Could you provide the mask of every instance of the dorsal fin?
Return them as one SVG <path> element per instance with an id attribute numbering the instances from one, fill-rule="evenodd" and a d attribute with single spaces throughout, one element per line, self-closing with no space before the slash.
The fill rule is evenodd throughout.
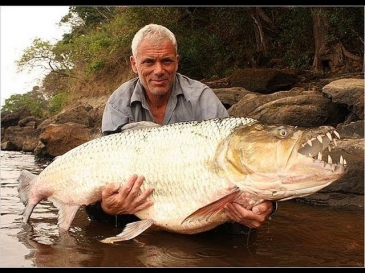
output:
<path id="1" fill-rule="evenodd" d="M 136 130 L 138 129 L 147 128 L 159 127 L 162 126 L 158 124 L 153 122 L 147 121 L 141 121 L 137 122 L 129 123 L 125 125 L 121 128 L 122 132 L 124 132 L 130 130 Z"/>

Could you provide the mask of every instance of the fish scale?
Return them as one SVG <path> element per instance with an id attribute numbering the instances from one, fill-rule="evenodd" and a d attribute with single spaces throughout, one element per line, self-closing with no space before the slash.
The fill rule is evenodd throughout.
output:
<path id="1" fill-rule="evenodd" d="M 266 125 L 250 118 L 229 117 L 200 121 L 181 122 L 162 126 L 146 122 L 129 124 L 123 128 L 123 132 L 102 137 L 83 144 L 69 151 L 55 160 L 35 178 L 24 170 L 19 178 L 18 188 L 21 199 L 26 206 L 22 221 L 28 222 L 33 209 L 41 200 L 48 199 L 59 209 L 58 223 L 60 231 L 68 230 L 72 222 L 74 215 L 80 206 L 91 204 L 101 199 L 101 191 L 108 183 L 124 183 L 133 174 L 144 175 L 145 181 L 141 187 L 142 191 L 152 187 L 154 191 L 150 198 L 154 201 L 152 206 L 134 214 L 142 220 L 127 226 L 123 232 L 110 241 L 126 240 L 136 236 L 153 224 L 173 232 L 192 234 L 208 230 L 229 220 L 223 209 L 226 204 L 233 201 L 244 204 L 248 208 L 264 200 L 283 200 L 311 194 L 336 180 L 346 172 L 345 164 L 332 165 L 335 171 L 324 170 L 323 164 L 317 164 L 308 154 L 319 154 L 314 149 L 324 150 L 332 141 L 328 138 L 320 143 L 304 149 L 302 146 L 317 133 L 326 138 L 326 132 L 334 132 L 334 128 L 328 126 L 310 130 L 284 125 Z M 303 174 L 307 165 L 314 174 Z M 308 153 L 299 154 L 299 148 Z"/>

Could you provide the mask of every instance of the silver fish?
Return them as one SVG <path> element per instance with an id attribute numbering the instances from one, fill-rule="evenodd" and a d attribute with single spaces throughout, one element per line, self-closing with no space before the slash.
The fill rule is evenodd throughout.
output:
<path id="1" fill-rule="evenodd" d="M 269 125 L 250 118 L 229 117 L 200 121 L 181 122 L 163 126 L 147 123 L 128 124 L 123 132 L 94 139 L 71 150 L 56 159 L 37 176 L 25 170 L 20 174 L 18 190 L 20 198 L 26 206 L 23 215 L 23 222 L 28 223 L 33 210 L 40 201 L 46 199 L 52 202 L 59 210 L 58 225 L 60 233 L 68 230 L 80 206 L 91 204 L 101 199 L 101 191 L 108 183 L 124 183 L 133 174 L 143 175 L 145 179 L 141 191 L 153 187 L 154 191 L 150 198 L 155 203 L 150 207 L 134 214 L 142 220 L 127 225 L 119 235 L 101 241 L 111 243 L 132 239 L 152 225 L 156 225 L 168 231 L 185 234 L 193 234 L 209 230 L 229 220 L 223 208 L 228 202 L 237 202 L 249 209 L 264 200 L 283 201 L 312 194 L 327 186 L 344 175 L 347 170 L 347 162 L 341 157 L 336 164 L 329 155 L 327 162 L 322 160 L 323 154 L 328 147 L 336 144 L 339 135 L 333 127 L 301 128 L 285 125 Z"/>

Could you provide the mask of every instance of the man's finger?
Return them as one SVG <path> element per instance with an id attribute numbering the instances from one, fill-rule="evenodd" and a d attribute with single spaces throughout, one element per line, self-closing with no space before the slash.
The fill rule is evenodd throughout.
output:
<path id="1" fill-rule="evenodd" d="M 137 212 L 146 208 L 152 205 L 153 203 L 153 201 L 147 201 L 139 205 L 135 208 L 133 213 Z"/>
<path id="2" fill-rule="evenodd" d="M 133 176 L 128 177 L 128 178 L 124 186 L 124 187 L 129 188 L 131 189 L 135 183 L 136 181 L 136 179 L 137 181 L 139 177 L 135 174 L 131 175 Z"/>
<path id="3" fill-rule="evenodd" d="M 143 192 L 139 192 L 138 196 L 139 196 L 141 200 L 147 199 L 152 193 L 154 190 L 153 188 L 148 188 L 150 189 L 147 189 Z"/>

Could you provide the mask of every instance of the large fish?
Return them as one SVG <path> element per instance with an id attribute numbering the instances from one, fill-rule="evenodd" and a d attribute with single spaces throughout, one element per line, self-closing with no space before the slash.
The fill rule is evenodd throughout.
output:
<path id="1" fill-rule="evenodd" d="M 57 158 L 37 176 L 25 170 L 20 174 L 18 190 L 20 198 L 26 206 L 23 215 L 23 222 L 27 224 L 35 206 L 44 199 L 51 201 L 59 209 L 58 224 L 60 233 L 68 230 L 80 206 L 91 204 L 101 199 L 101 192 L 108 183 L 124 183 L 133 174 L 143 175 L 145 179 L 142 190 L 153 187 L 154 191 L 150 198 L 155 202 L 152 206 L 136 213 L 141 220 L 127 225 L 121 234 L 102 241 L 111 243 L 134 238 L 153 224 L 172 232 L 187 234 L 193 234 L 209 230 L 229 220 L 223 208 L 229 202 L 239 202 L 249 209 L 264 200 L 272 200 L 281 201 L 313 194 L 343 176 L 347 169 L 346 162 L 341 156 L 335 164 L 329 155 L 324 162 L 321 155 L 340 137 L 334 128 L 329 126 L 314 128 L 299 128 L 292 126 L 263 124 L 253 118 L 227 118 L 177 123 L 163 126 L 145 125 L 150 123 L 137 123 L 127 125 L 124 132 L 101 137 L 82 144 Z"/>

